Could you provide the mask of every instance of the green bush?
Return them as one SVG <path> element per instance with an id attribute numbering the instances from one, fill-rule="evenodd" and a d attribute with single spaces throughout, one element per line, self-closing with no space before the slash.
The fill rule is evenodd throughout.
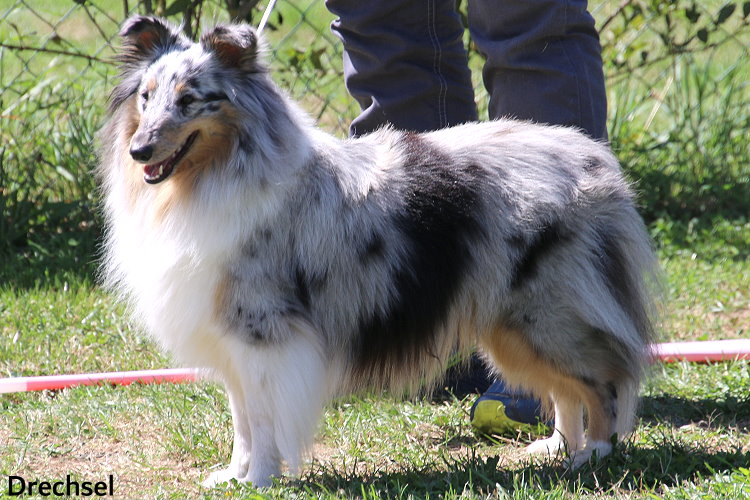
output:
<path id="1" fill-rule="evenodd" d="M 0 283 L 7 282 L 30 284 L 61 272 L 71 272 L 91 275 L 99 226 L 95 218 L 96 188 L 92 172 L 95 162 L 93 147 L 95 133 L 103 113 L 94 89 L 80 85 L 67 86 L 63 81 L 49 81 L 46 86 L 38 86 L 10 109 L 13 119 L 8 120 L 2 131 L 2 145 L 0 151 L 0 252 L 8 265 L 0 267 Z"/>

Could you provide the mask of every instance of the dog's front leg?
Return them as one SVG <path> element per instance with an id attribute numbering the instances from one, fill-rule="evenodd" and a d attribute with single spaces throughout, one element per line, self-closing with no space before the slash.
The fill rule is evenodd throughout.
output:
<path id="1" fill-rule="evenodd" d="M 249 456 L 249 466 L 246 473 L 240 480 L 244 482 L 249 482 L 258 487 L 266 487 L 272 485 L 272 478 L 280 476 L 281 472 L 281 456 L 276 442 L 273 417 L 270 413 L 270 408 L 266 407 L 263 401 L 255 401 L 250 403 L 255 410 L 250 418 L 250 426 L 254 441 Z"/>
<path id="2" fill-rule="evenodd" d="M 320 345 L 320 336 L 316 334 L 302 322 L 290 321 L 285 327 L 291 330 L 286 340 L 275 345 L 260 349 L 245 357 L 243 384 L 247 398 L 247 409 L 253 440 L 248 473 L 243 479 L 259 487 L 271 485 L 273 476 L 279 476 L 282 458 L 292 474 L 298 472 L 300 456 L 311 444 L 321 416 L 323 407 L 330 395 L 327 379 L 332 367 L 327 362 Z"/>
<path id="3" fill-rule="evenodd" d="M 572 456 L 584 446 L 583 407 L 582 403 L 578 398 L 564 397 L 553 392 L 551 396 L 554 403 L 555 415 L 555 428 L 552 437 L 536 440 L 527 447 L 525 452 L 533 454 L 541 454 L 553 457 L 566 452 Z"/>
<path id="4" fill-rule="evenodd" d="M 327 362 L 320 344 L 321 336 L 315 333 L 303 322 L 291 320 L 283 326 L 289 329 L 282 342 L 262 345 L 244 342 L 235 336 L 226 337 L 231 344 L 223 371 L 236 366 L 236 374 L 223 377 L 229 393 L 235 433 L 233 455 L 228 469 L 213 473 L 205 484 L 214 485 L 234 478 L 243 482 L 250 482 L 257 487 L 271 486 L 272 478 L 280 476 L 282 460 L 286 461 L 291 473 L 297 473 L 300 456 L 311 444 L 324 404 L 330 396 L 331 390 L 327 383 L 334 366 Z"/>
<path id="5" fill-rule="evenodd" d="M 235 479 L 241 482 L 250 482 L 257 487 L 271 486 L 272 477 L 280 475 L 281 458 L 274 437 L 274 427 L 270 408 L 260 401 L 268 398 L 263 393 L 254 394 L 248 399 L 245 387 L 226 382 L 232 416 L 234 435 L 232 455 L 228 468 L 213 472 L 202 485 L 210 487 Z"/>
<path id="6" fill-rule="evenodd" d="M 242 480 L 248 473 L 251 457 L 251 438 L 252 434 L 247 411 L 247 401 L 237 373 L 230 370 L 229 364 L 222 371 L 224 375 L 224 382 L 228 393 L 234 433 L 232 455 L 228 468 L 213 472 L 202 484 L 207 487 L 211 487 L 233 479 Z"/>

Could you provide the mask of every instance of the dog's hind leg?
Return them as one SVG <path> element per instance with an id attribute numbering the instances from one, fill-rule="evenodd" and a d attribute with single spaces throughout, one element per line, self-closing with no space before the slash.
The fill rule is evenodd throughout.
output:
<path id="1" fill-rule="evenodd" d="M 555 411 L 555 429 L 553 435 L 549 438 L 538 440 L 527 447 L 528 453 L 545 453 L 553 456 L 562 450 L 568 453 L 573 468 L 578 467 L 589 460 L 595 452 L 599 458 L 609 454 L 612 449 L 611 438 L 616 433 L 617 405 L 617 393 L 611 384 L 601 384 L 588 380 L 579 380 L 573 377 L 560 374 L 551 393 Z M 584 440 L 583 414 L 584 406 L 587 414 L 588 427 L 586 436 Z"/>
<path id="2" fill-rule="evenodd" d="M 601 356 L 605 359 L 582 358 L 574 349 L 566 347 L 560 344 L 536 346 L 519 330 L 507 328 L 497 330 L 493 335 L 481 338 L 480 343 L 511 385 L 517 385 L 543 398 L 549 396 L 554 406 L 555 414 L 555 431 L 551 437 L 532 443 L 526 450 L 532 453 L 544 453 L 556 456 L 559 450 L 570 454 L 574 467 L 585 463 L 595 451 L 600 458 L 611 451 L 610 439 L 617 430 L 617 390 L 613 384 L 605 381 L 613 379 L 607 375 L 612 357 Z M 588 432 L 585 440 L 583 414 L 585 408 L 588 418 Z M 583 376 L 574 372 L 582 369 L 591 376 Z"/>
<path id="3" fill-rule="evenodd" d="M 546 407 L 551 400 L 555 414 L 555 431 L 551 437 L 534 442 L 526 449 L 530 453 L 543 453 L 555 456 L 562 450 L 573 454 L 584 446 L 583 428 L 583 401 L 578 391 L 570 389 L 567 382 L 570 378 L 563 374 L 537 352 L 524 334 L 518 330 L 510 328 L 499 328 L 489 335 L 480 338 L 480 344 L 492 362 L 502 373 L 505 380 L 513 386 L 519 386 L 541 398 Z"/>
<path id="4" fill-rule="evenodd" d="M 612 450 L 612 439 L 617 431 L 616 425 L 617 421 L 618 401 L 617 391 L 614 383 L 610 382 L 603 383 L 590 380 L 581 381 L 580 388 L 587 409 L 588 423 L 586 445 L 583 450 L 571 455 L 571 467 L 576 468 L 589 461 L 595 453 L 598 458 L 608 455 Z"/>
<path id="5" fill-rule="evenodd" d="M 582 448 L 584 443 L 583 408 L 582 401 L 576 396 L 565 395 L 553 392 L 551 396 L 554 406 L 555 418 L 553 435 L 548 438 L 538 440 L 528 445 L 525 452 L 535 454 L 544 454 L 555 457 L 562 452 L 569 453 Z"/>

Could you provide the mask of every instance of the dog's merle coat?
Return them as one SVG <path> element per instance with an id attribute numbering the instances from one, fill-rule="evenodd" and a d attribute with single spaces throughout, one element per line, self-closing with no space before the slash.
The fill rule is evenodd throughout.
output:
<path id="1" fill-rule="evenodd" d="M 230 468 L 212 475 L 210 483 L 233 477 L 265 485 L 284 460 L 295 469 L 300 452 L 310 444 L 323 405 L 336 394 L 365 389 L 413 390 L 438 375 L 451 356 L 479 347 L 509 382 L 536 393 L 555 410 L 556 426 L 554 437 L 532 444 L 532 450 L 547 451 L 567 447 L 579 465 L 595 452 L 608 453 L 612 434 L 625 435 L 631 426 L 648 343 L 652 340 L 651 305 L 647 284 L 655 269 L 648 238 L 618 165 L 608 148 L 571 129 L 506 120 L 417 134 L 386 129 L 358 139 L 339 140 L 318 131 L 272 83 L 263 64 L 255 32 L 245 25 L 216 27 L 194 44 L 159 18 L 135 17 L 122 30 L 121 81 L 111 94 L 111 118 L 103 130 L 100 168 L 109 225 L 105 277 L 131 301 L 134 314 L 160 341 L 186 361 L 210 368 L 227 386 L 236 434 Z M 584 407 L 588 416 L 588 432 L 584 438 Z"/>

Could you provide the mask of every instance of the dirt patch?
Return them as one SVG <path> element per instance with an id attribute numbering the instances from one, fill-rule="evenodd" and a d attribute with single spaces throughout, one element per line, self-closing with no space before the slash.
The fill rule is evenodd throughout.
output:
<path id="1" fill-rule="evenodd" d="M 110 473 L 113 477 L 115 497 L 124 498 L 142 498 L 156 486 L 165 491 L 181 491 L 195 489 L 200 479 L 198 469 L 191 466 L 190 460 L 175 456 L 164 448 L 163 437 L 153 430 L 140 428 L 136 422 L 118 424 L 117 436 L 124 436 L 119 439 L 108 436 L 99 435 L 61 439 L 55 436 L 28 436 L 22 440 L 6 429 L 0 429 L 0 448 L 14 452 L 16 468 L 8 473 L 21 476 L 29 481 L 65 481 L 68 474 L 75 480 L 95 482 L 108 480 Z"/>

